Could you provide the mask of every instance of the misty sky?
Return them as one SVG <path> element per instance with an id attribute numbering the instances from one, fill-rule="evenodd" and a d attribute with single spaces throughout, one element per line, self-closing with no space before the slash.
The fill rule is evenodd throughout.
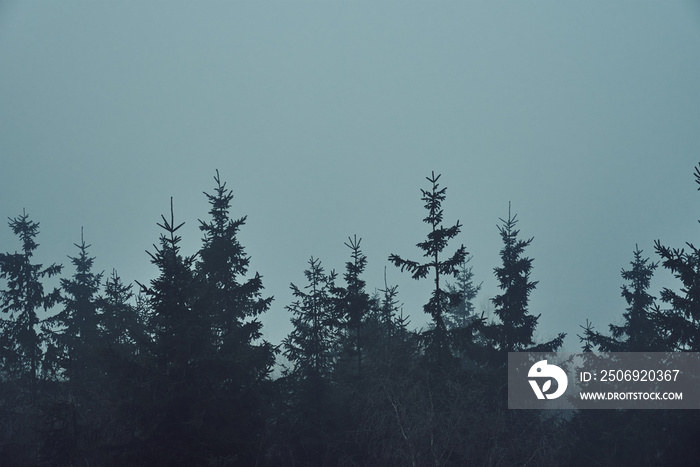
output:
<path id="1" fill-rule="evenodd" d="M 614 1 L 610 2 L 403 2 L 0 2 L 0 219 L 17 216 L 24 208 L 40 226 L 38 261 L 64 263 L 64 277 L 74 273 L 66 254 L 74 256 L 82 225 L 98 270 L 117 270 L 125 281 L 148 281 L 158 274 L 145 252 L 159 239 L 158 222 L 173 196 L 176 221 L 183 221 L 183 253 L 194 253 L 201 245 L 197 219 L 207 219 L 208 203 L 201 191 L 212 191 L 215 168 L 234 191 L 232 216 L 249 215 L 240 237 L 274 303 L 264 318 L 266 338 L 277 344 L 289 331 L 290 281 L 301 285 L 309 256 L 319 257 L 326 269 L 342 270 L 350 252 L 342 243 L 356 233 L 369 260 L 365 276 L 370 290 L 383 287 L 384 267 L 415 327 L 429 321 L 421 311 L 431 285 L 414 281 L 386 261 L 391 252 L 415 260 L 427 232 L 420 192 L 432 170 L 448 188 L 444 221 L 465 225 L 458 239 L 473 256 L 475 279 L 485 283 L 475 303 L 480 312 L 498 291 L 493 273 L 501 243 L 496 226 L 511 202 L 523 237 L 535 237 L 527 254 L 535 259 L 532 279 L 540 282 L 531 297 L 531 312 L 541 315 L 538 334 L 541 341 L 567 331 L 565 350 L 577 352 L 579 327 L 588 317 L 600 331 L 619 321 L 626 305 L 620 294 L 620 269 L 628 267 L 636 243 L 654 260 L 653 240 L 675 247 L 700 240 L 700 199 L 691 172 L 700 159 L 700 5 L 696 2 Z M 21 245 L 4 221 L 0 225 L 0 251 L 16 251 Z M 666 271 L 658 270 L 652 294 L 663 285 L 679 287 Z"/>

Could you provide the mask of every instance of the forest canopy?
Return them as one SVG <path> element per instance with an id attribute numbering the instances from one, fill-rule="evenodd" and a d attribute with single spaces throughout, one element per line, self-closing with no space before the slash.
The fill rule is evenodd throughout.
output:
<path id="1" fill-rule="evenodd" d="M 0 253 L 0 465 L 9 465 L 481 465 L 554 465 L 685 464 L 698 458 L 698 426 L 694 412 L 635 411 L 551 413 L 507 410 L 505 360 L 508 352 L 555 351 L 561 348 L 565 332 L 543 342 L 536 337 L 541 315 L 530 310 L 530 296 L 539 283 L 530 278 L 536 263 L 527 251 L 535 238 L 522 235 L 511 207 L 494 232 L 503 243 L 493 272 L 500 291 L 489 299 L 494 313 L 488 317 L 474 302 L 482 287 L 469 264 L 473 253 L 455 239 L 466 226 L 456 219 L 445 219 L 443 204 L 450 201 L 440 174 L 431 173 L 420 192 L 428 234 L 415 238 L 417 250 L 387 254 L 387 258 L 367 258 L 360 237 L 352 233 L 342 240 L 348 258 L 339 273 L 314 255 L 302 266 L 305 282 L 289 284 L 294 300 L 284 305 L 293 329 L 279 346 L 267 341 L 260 319 L 272 306 L 261 274 L 251 269 L 251 257 L 238 236 L 247 223 L 246 215 L 232 214 L 234 194 L 216 171 L 212 190 L 204 193 L 210 209 L 199 221 L 201 243 L 197 252 L 182 251 L 181 226 L 173 201 L 157 223 L 162 232 L 143 257 L 153 265 L 154 277 L 146 283 L 126 281 L 117 271 L 98 272 L 82 231 L 68 265 L 36 263 L 40 224 L 26 212 L 9 218 L 8 227 L 16 238 L 16 251 Z M 629 267 L 622 269 L 619 287 L 627 306 L 608 326 L 586 321 L 579 336 L 582 351 L 700 351 L 700 250 L 690 243 L 680 249 L 655 240 L 655 261 L 634 244 Z M 431 316 L 428 328 L 413 329 L 395 283 L 367 284 L 365 273 L 368 262 L 383 263 L 432 286 L 424 303 L 410 305 Z M 676 289 L 650 290 L 653 273 L 661 266 L 678 280 Z M 48 279 L 59 278 L 57 288 L 48 287 Z M 700 164 L 694 173 L 700 187 Z"/>

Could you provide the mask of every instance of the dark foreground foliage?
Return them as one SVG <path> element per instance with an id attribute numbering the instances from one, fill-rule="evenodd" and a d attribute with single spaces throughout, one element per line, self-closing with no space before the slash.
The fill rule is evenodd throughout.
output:
<path id="1" fill-rule="evenodd" d="M 412 260 L 392 254 L 388 261 L 418 280 L 430 279 L 434 286 L 422 309 L 433 318 L 428 330 L 411 330 L 395 285 L 370 290 L 363 277 L 368 261 L 357 235 L 346 240 L 349 256 L 341 277 L 312 256 L 305 271 L 306 284 L 291 284 L 296 301 L 286 306 L 294 329 L 278 348 L 264 340 L 259 316 L 270 309 L 272 298 L 265 296 L 261 274 L 249 272 L 250 259 L 237 237 L 247 218 L 230 218 L 232 194 L 216 172 L 214 194 L 205 194 L 211 206 L 208 220 L 199 222 L 203 236 L 200 250 L 190 256 L 182 252 L 173 205 L 159 223 L 163 234 L 148 254 L 156 271 L 155 278 L 134 290 L 114 271 L 107 277 L 94 271 L 88 245 L 81 235 L 68 277 L 60 277 L 60 288 L 48 291 L 44 281 L 63 272 L 61 265 L 44 266 L 33 261 L 40 226 L 25 213 L 10 220 L 9 226 L 20 242 L 20 251 L 0 255 L 0 466 L 415 466 L 696 465 L 700 455 L 700 421 L 695 411 L 531 411 L 507 409 L 506 352 L 558 350 L 564 335 L 543 343 L 535 340 L 539 315 L 529 313 L 529 297 L 538 283 L 529 279 L 535 261 L 525 255 L 533 238 L 522 240 L 511 212 L 498 228 L 502 240 L 501 263 L 493 269 L 501 289 L 491 300 L 496 314 L 490 321 L 472 303 L 478 293 L 466 248 L 450 244 L 463 227 L 459 220 L 447 227 L 442 224 L 447 189 L 438 185 L 439 176 L 432 173 L 422 194 L 429 233 L 417 246 L 425 259 Z M 682 282 L 679 291 L 661 290 L 662 309 L 648 289 L 656 265 L 636 247 L 630 269 L 622 271 L 622 294 L 629 306 L 622 314 L 623 324 L 610 326 L 610 335 L 599 332 L 587 321 L 581 340 L 585 351 L 698 351 L 700 310 L 698 250 L 689 243 L 689 252 L 655 243 L 662 264 Z M 276 360 L 284 358 L 284 370 L 272 377 Z"/>

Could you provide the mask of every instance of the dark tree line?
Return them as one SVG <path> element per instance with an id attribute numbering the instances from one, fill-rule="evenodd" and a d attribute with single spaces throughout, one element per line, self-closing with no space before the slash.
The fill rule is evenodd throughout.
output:
<path id="1" fill-rule="evenodd" d="M 512 210 L 497 228 L 503 244 L 499 264 L 493 269 L 501 291 L 493 298 L 494 316 L 489 319 L 473 305 L 481 286 L 475 282 L 466 246 L 452 244 L 464 226 L 458 221 L 444 223 L 447 190 L 433 172 L 421 192 L 428 235 L 416 244 L 423 257 L 417 261 L 392 253 L 387 261 L 417 280 L 430 279 L 434 288 L 421 309 L 433 319 L 427 330 L 411 330 L 408 314 L 395 285 L 370 289 L 363 276 L 370 259 L 362 252 L 361 239 L 354 235 L 345 242 L 349 256 L 341 276 L 312 255 L 304 272 L 305 284 L 290 284 L 295 301 L 285 306 L 294 328 L 278 347 L 264 340 L 259 316 L 272 307 L 272 298 L 265 295 L 261 274 L 249 272 L 251 259 L 237 237 L 247 218 L 231 218 L 232 193 L 216 172 L 207 220 L 200 220 L 201 248 L 192 254 L 183 253 L 173 203 L 158 224 L 163 231 L 148 255 L 156 271 L 155 278 L 134 288 L 113 271 L 108 275 L 97 271 L 82 233 L 68 273 L 58 264 L 46 266 L 32 262 L 40 226 L 25 213 L 10 220 L 9 226 L 20 242 L 20 251 L 0 256 L 0 465 L 54 466 L 93 465 L 245 465 L 402 465 L 546 465 L 695 464 L 698 430 L 694 412 L 584 411 L 567 414 L 507 410 L 506 354 L 513 351 L 557 351 L 565 334 L 543 343 L 534 338 L 540 315 L 530 313 L 529 300 L 538 283 L 531 279 L 534 261 L 526 252 L 534 238 L 521 238 Z M 661 263 L 653 262 L 636 247 L 630 269 L 622 269 L 622 294 L 628 305 L 621 325 L 609 325 L 609 333 L 598 332 L 588 320 L 580 337 L 584 351 L 698 351 L 700 336 L 700 253 L 690 242 L 687 250 L 671 248 L 654 244 Z M 678 292 L 662 289 L 659 303 L 649 290 L 654 271 L 660 264 L 682 282 Z M 45 280 L 63 274 L 58 289 L 45 289 Z M 284 358 L 284 371 L 273 377 L 275 363 Z M 700 185 L 700 165 L 695 178 Z"/>

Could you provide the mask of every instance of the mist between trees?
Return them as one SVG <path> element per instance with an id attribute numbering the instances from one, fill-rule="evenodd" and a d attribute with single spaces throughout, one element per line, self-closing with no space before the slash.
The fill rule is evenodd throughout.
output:
<path id="1" fill-rule="evenodd" d="M 272 298 L 265 295 L 262 276 L 249 270 L 250 259 L 237 237 L 247 218 L 231 216 L 232 193 L 216 172 L 207 219 L 198 221 L 202 236 L 201 249 L 190 256 L 181 251 L 179 231 L 182 225 L 172 206 L 160 219 L 161 236 L 147 255 L 159 274 L 147 284 L 128 285 L 115 270 L 107 275 L 94 272 L 90 246 L 81 235 L 68 267 L 34 263 L 40 224 L 24 212 L 8 220 L 19 249 L 0 255 L 0 465 L 55 466 L 90 465 L 277 466 L 446 465 L 695 465 L 700 457 L 697 411 L 508 411 L 505 357 L 512 351 L 557 351 L 565 334 L 543 343 L 533 339 L 540 317 L 529 310 L 529 296 L 538 283 L 530 280 L 533 262 L 526 252 L 533 239 L 521 235 L 513 212 L 500 222 L 500 264 L 493 269 L 501 291 L 490 299 L 495 315 L 487 320 L 472 303 L 480 290 L 469 263 L 471 257 L 465 246 L 452 244 L 462 228 L 460 221 L 442 219 L 447 190 L 433 172 L 420 192 L 429 232 L 413 252 L 390 254 L 387 265 L 433 286 L 422 309 L 433 319 L 427 330 L 412 329 L 400 306 L 400 290 L 386 281 L 371 292 L 363 278 L 368 259 L 356 234 L 346 238 L 347 259 L 341 276 L 313 256 L 304 266 L 305 283 L 291 285 L 294 301 L 285 305 L 294 328 L 278 347 L 266 341 L 258 318 L 270 308 Z M 621 292 L 629 307 L 621 311 L 622 323 L 599 332 L 587 319 L 579 336 L 583 351 L 700 351 L 700 251 L 689 243 L 678 249 L 655 241 L 656 263 L 635 246 L 629 267 L 621 272 Z M 657 299 L 648 288 L 658 264 L 678 278 L 678 290 L 663 289 Z M 272 375 L 278 356 L 289 362 L 279 374 Z M 60 277 L 60 287 L 49 290 L 44 284 L 52 277 Z M 700 165 L 693 175 L 700 186 Z"/>

